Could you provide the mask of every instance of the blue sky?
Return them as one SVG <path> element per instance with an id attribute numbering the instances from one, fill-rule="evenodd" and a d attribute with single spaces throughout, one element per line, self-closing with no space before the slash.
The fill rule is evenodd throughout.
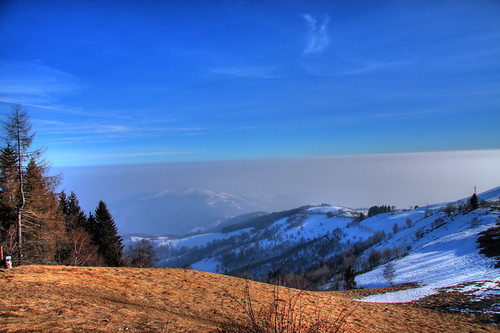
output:
<path id="1" fill-rule="evenodd" d="M 320 156 L 493 149 L 500 149 L 500 1 L 128 1 L 4 1 L 0 3 L 0 114 L 8 113 L 12 103 L 21 103 L 29 110 L 37 133 L 36 143 L 48 147 L 47 158 L 57 167 L 70 166 Z"/>

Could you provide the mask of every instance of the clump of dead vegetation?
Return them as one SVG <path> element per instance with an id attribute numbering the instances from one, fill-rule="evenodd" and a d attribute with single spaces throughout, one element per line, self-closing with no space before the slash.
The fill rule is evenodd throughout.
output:
<path id="1" fill-rule="evenodd" d="M 352 312 L 345 308 L 335 314 L 328 302 L 321 302 L 312 300 L 303 296 L 304 290 L 287 289 L 274 284 L 270 301 L 266 303 L 252 296 L 251 283 L 247 280 L 245 286 L 244 298 L 242 299 L 226 292 L 228 298 L 243 314 L 243 318 L 237 318 L 227 315 L 222 323 L 218 327 L 218 332 L 225 333 L 336 333 L 353 331 L 349 327 L 347 319 Z"/>

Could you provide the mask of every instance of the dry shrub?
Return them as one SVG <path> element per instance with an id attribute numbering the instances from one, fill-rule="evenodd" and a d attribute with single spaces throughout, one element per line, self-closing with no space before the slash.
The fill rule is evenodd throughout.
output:
<path id="1" fill-rule="evenodd" d="M 271 302 L 265 304 L 259 305 L 256 298 L 252 298 L 250 284 L 247 280 L 245 287 L 245 297 L 241 299 L 231 294 L 226 293 L 229 299 L 244 313 L 243 320 L 239 320 L 231 316 L 225 316 L 225 321 L 218 326 L 218 332 L 225 333 L 327 333 L 346 332 L 350 331 L 349 326 L 346 320 L 352 312 L 344 309 L 336 316 L 333 315 L 331 310 L 326 310 L 320 306 L 319 298 L 315 303 L 309 298 L 303 297 L 303 291 L 295 290 L 284 288 L 274 285 Z M 288 292 L 281 292 L 284 290 Z"/>

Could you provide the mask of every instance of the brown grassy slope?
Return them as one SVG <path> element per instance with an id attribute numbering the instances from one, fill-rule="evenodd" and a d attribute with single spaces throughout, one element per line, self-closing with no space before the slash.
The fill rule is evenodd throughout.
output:
<path id="1" fill-rule="evenodd" d="M 0 332 L 30 331 L 83 331 L 104 332 L 111 331 L 148 332 L 214 332 L 227 316 L 241 321 L 246 318 L 232 297 L 244 300 L 246 280 L 220 275 L 181 269 L 150 269 L 43 266 L 22 266 L 0 274 Z M 324 311 L 331 311 L 332 317 L 336 317 L 344 308 L 352 312 L 348 319 L 351 330 L 359 332 L 496 332 L 496 327 L 471 323 L 463 316 L 440 313 L 432 310 L 405 305 L 364 303 L 337 296 L 333 293 L 322 293 L 304 292 L 302 304 L 308 304 L 307 311 L 316 311 L 317 307 Z M 273 300 L 273 286 L 259 283 L 249 283 L 255 310 Z M 280 292 L 280 299 L 298 291 L 282 288 Z"/>

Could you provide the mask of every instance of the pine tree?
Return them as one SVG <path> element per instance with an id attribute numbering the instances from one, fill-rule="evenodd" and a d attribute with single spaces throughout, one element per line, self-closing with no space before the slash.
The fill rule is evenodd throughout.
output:
<path id="1" fill-rule="evenodd" d="M 63 190 L 59 195 L 59 206 L 60 210 L 64 216 L 65 224 L 67 235 L 67 242 L 64 247 L 60 252 L 61 262 L 68 265 L 79 266 L 104 266 L 104 259 L 98 254 L 98 246 L 94 243 L 91 235 L 89 229 L 88 221 L 80 205 L 75 193 L 72 191 L 68 198 Z"/>
<path id="2" fill-rule="evenodd" d="M 474 193 L 469 200 L 468 205 L 470 209 L 470 210 L 474 210 L 478 208 L 479 206 L 479 201 L 477 196 L 476 193 Z"/>
<path id="3" fill-rule="evenodd" d="M 9 144 L 5 148 L 1 149 L 0 160 L 0 244 L 9 255 L 13 254 L 17 246 L 17 196 L 16 194 L 19 187 L 17 177 L 17 161 L 15 152 Z"/>
<path id="4" fill-rule="evenodd" d="M 99 246 L 100 242 L 100 229 L 98 225 L 97 221 L 92 213 L 89 213 L 89 217 L 88 217 L 86 226 L 85 230 L 91 235 L 93 243 Z"/>
<path id="5" fill-rule="evenodd" d="M 349 265 L 344 274 L 344 289 L 348 290 L 353 289 L 355 288 L 356 284 L 355 279 L 355 275 L 356 275 L 351 265 Z"/>
<path id="6" fill-rule="evenodd" d="M 99 253 L 104 259 L 108 266 L 118 267 L 123 265 L 123 249 L 122 240 L 118 233 L 118 231 L 113 218 L 106 205 L 103 201 L 100 201 L 95 212 L 95 216 L 89 216 L 89 226 L 92 231 L 94 242 L 99 248 Z"/>
<path id="7" fill-rule="evenodd" d="M 72 191 L 68 197 L 63 190 L 59 195 L 59 206 L 61 210 L 65 217 L 65 223 L 67 230 L 86 229 L 87 227 L 87 218 L 84 212 L 80 206 L 76 194 Z"/>

